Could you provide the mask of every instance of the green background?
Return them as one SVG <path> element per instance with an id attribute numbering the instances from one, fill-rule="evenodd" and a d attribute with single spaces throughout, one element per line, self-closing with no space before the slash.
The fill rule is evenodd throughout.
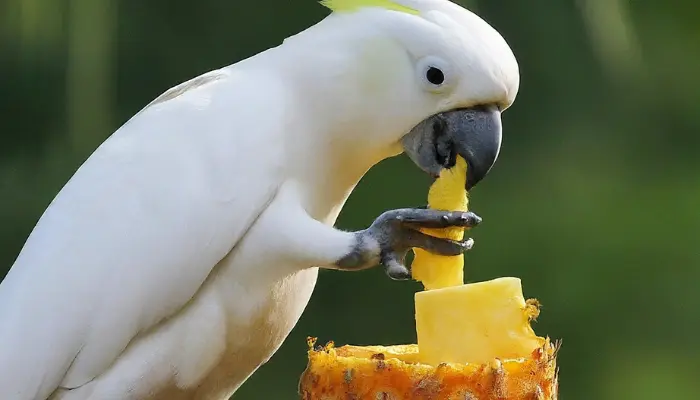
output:
<path id="1" fill-rule="evenodd" d="M 562 400 L 619 399 L 700 399 L 700 350 L 696 341 L 700 320 L 698 287 L 700 252 L 696 246 L 700 230 L 700 160 L 696 156 L 700 138 L 700 3 L 692 1 L 566 0 L 479 0 L 467 4 L 504 34 L 519 59 L 523 81 L 516 104 L 504 114 L 504 143 L 497 167 L 472 193 L 472 207 L 485 221 L 472 232 L 477 244 L 465 263 L 469 282 L 503 276 L 521 276 L 526 296 L 536 297 L 545 305 L 535 331 L 562 339 L 560 388 Z M 122 123 L 160 93 L 181 81 L 262 51 L 323 18 L 327 11 L 312 0 L 225 1 L 127 0 L 5 0 L 0 3 L 0 277 L 9 268 L 43 209 L 89 153 Z M 352 344 L 395 344 L 415 341 L 412 296 L 419 284 L 390 282 L 379 269 L 358 273 L 322 272 L 315 294 L 300 321 L 279 352 L 244 385 L 234 399 L 296 399 L 297 380 L 306 362 L 306 335 Z M 339 226 L 346 229 L 364 228 L 385 209 L 424 204 L 429 182 L 403 155 L 379 164 L 360 184 L 341 215 Z"/>

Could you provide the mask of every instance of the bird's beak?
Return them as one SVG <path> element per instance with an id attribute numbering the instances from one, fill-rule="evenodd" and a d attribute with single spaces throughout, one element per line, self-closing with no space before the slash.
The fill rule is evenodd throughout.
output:
<path id="1" fill-rule="evenodd" d="M 416 165 L 432 176 L 438 178 L 441 169 L 454 167 L 458 155 L 462 156 L 467 162 L 467 180 L 464 187 L 469 190 L 485 177 L 497 159 L 500 150 L 502 135 L 501 114 L 497 106 L 477 106 L 479 107 L 462 108 L 436 114 L 424 120 L 403 137 L 402 142 L 405 151 Z"/>

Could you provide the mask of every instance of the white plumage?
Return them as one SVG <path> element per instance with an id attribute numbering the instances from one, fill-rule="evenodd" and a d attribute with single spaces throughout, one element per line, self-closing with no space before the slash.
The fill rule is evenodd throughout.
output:
<path id="1" fill-rule="evenodd" d="M 317 267 L 327 267 L 352 249 L 354 235 L 331 228 L 341 208 L 363 174 L 379 161 L 400 152 L 399 138 L 431 113 L 493 100 L 509 106 L 517 90 L 517 64 L 497 32 L 468 12 L 444 0 L 405 1 L 423 12 L 422 17 L 373 8 L 332 16 L 280 46 L 226 68 L 216 70 L 169 90 L 130 120 L 97 149 L 60 192 L 39 221 L 0 288 L 0 399 L 22 400 L 153 399 L 224 399 L 277 350 L 304 310 L 316 283 Z M 415 77 L 414 60 L 430 53 L 454 60 L 455 79 L 467 77 L 472 84 L 458 82 L 447 93 L 427 92 Z M 462 29 L 440 24 L 441 19 Z"/>

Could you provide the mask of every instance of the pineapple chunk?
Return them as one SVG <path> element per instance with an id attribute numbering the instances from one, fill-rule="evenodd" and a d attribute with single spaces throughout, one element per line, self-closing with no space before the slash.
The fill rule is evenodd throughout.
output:
<path id="1" fill-rule="evenodd" d="M 412 277 L 416 280 L 421 281 L 426 290 L 462 285 L 464 281 L 463 275 L 464 255 L 448 257 L 435 255 L 421 249 L 414 249 L 415 256 L 411 267 Z M 429 190 L 428 199 L 428 206 L 433 209 L 452 211 L 468 211 L 468 196 L 465 187 L 467 168 L 467 162 L 461 157 L 457 157 L 456 165 L 450 169 L 444 169 Z M 442 229 L 422 229 L 421 232 L 437 237 L 448 238 L 454 240 L 462 240 L 464 235 L 464 228 L 456 228 Z"/>
<path id="2" fill-rule="evenodd" d="M 432 365 L 447 362 L 464 364 L 469 363 L 488 363 L 496 359 L 514 359 L 527 357 L 537 348 L 541 347 L 545 342 L 544 338 L 536 336 L 530 325 L 530 321 L 537 316 L 538 310 L 536 305 L 527 303 L 523 297 L 520 278 L 500 278 L 489 281 L 415 293 L 415 302 L 416 328 L 421 362 Z"/>

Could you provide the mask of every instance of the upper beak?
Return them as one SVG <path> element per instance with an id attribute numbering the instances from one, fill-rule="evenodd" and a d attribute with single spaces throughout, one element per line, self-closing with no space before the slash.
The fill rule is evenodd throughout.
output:
<path id="1" fill-rule="evenodd" d="M 458 109 L 436 114 L 423 121 L 402 138 L 402 143 L 405 151 L 408 155 L 421 169 L 437 178 L 443 168 L 450 168 L 455 166 L 457 155 L 463 156 L 467 163 L 467 180 L 464 187 L 469 190 L 485 177 L 496 161 L 500 150 L 502 135 L 501 114 L 497 106 L 490 105 Z"/>

